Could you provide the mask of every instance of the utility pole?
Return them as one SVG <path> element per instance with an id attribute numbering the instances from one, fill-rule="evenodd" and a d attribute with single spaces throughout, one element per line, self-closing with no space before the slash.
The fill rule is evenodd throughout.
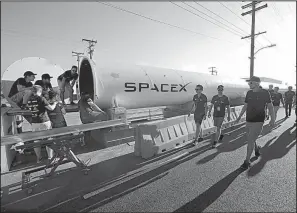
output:
<path id="1" fill-rule="evenodd" d="M 94 40 L 82 39 L 82 41 L 85 41 L 89 43 L 89 47 L 88 45 L 89 52 L 88 52 L 90 56 L 90 59 L 92 59 L 93 51 L 94 53 L 94 48 L 93 48 L 97 42 L 97 41 Z"/>
<path id="2" fill-rule="evenodd" d="M 77 57 L 77 64 L 78 62 L 77 66 L 78 76 L 80 71 L 79 69 L 79 65 L 80 57 L 83 57 L 81 56 L 85 53 L 83 53 L 72 51 L 72 56 Z M 76 83 L 76 87 L 77 99 L 80 99 L 79 83 L 79 79 Z"/>
<path id="3" fill-rule="evenodd" d="M 252 35 L 248 36 L 241 38 L 243 39 L 251 37 L 251 45 L 250 62 L 250 76 L 251 78 L 254 74 L 254 50 L 255 44 L 254 46 L 255 40 L 255 35 L 259 35 L 265 33 L 267 31 L 256 34 L 255 33 L 255 12 L 262 9 L 267 7 L 267 4 L 264 5 L 257 8 L 256 9 L 256 4 L 258 4 L 262 2 L 260 1 L 252 1 L 252 2 L 246 5 L 242 6 L 242 9 L 246 9 L 247 8 L 252 7 L 252 10 L 241 14 L 243 16 L 247 15 L 248 14 L 252 13 L 252 19 L 251 34 Z"/>
<path id="4" fill-rule="evenodd" d="M 217 76 L 217 71 L 213 69 L 217 68 L 215 67 L 210 67 L 208 68 L 212 70 L 208 72 L 212 72 L 211 73 L 213 76 L 215 72 Z"/>

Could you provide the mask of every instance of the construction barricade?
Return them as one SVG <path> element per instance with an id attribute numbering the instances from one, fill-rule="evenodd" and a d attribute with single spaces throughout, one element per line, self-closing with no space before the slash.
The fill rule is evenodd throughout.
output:
<path id="1" fill-rule="evenodd" d="M 140 156 L 145 159 L 152 157 L 155 155 L 162 153 L 182 144 L 188 142 L 188 132 L 187 127 L 185 123 L 186 116 L 184 115 L 182 116 L 174 117 L 169 119 L 150 122 L 143 124 L 138 125 L 135 129 L 135 146 L 134 151 L 135 155 Z"/>
<path id="2" fill-rule="evenodd" d="M 175 148 L 176 147 L 184 144 L 189 143 L 195 138 L 196 129 L 196 125 L 194 119 L 194 115 L 186 116 L 188 115 L 184 115 L 161 120 L 155 121 L 137 125 L 134 130 L 135 141 L 134 152 L 135 156 L 140 156 L 145 159 L 147 159 L 157 155 Z M 207 117 L 203 121 L 201 125 L 202 129 L 202 134 L 204 137 L 215 133 L 216 129 L 213 122 L 213 117 L 209 118 Z M 230 114 L 230 121 L 227 120 L 227 113 L 225 117 L 222 128 L 228 128 L 232 126 L 240 113 L 243 106 L 233 107 L 232 106 Z M 239 123 L 245 122 L 245 115 L 243 115 Z"/>

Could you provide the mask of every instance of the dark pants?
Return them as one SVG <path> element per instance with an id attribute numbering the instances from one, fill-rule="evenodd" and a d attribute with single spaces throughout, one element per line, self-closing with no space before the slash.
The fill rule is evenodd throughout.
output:
<path id="1" fill-rule="evenodd" d="M 291 115 L 292 103 L 293 102 L 288 102 L 290 103 L 285 103 L 285 105 L 286 117 L 290 116 Z M 289 109 L 289 113 L 288 111 Z"/>

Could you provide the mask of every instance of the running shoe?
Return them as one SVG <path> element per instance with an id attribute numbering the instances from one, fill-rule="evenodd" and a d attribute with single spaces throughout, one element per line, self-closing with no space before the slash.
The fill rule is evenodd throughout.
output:
<path id="1" fill-rule="evenodd" d="M 220 143 L 224 137 L 225 136 L 221 134 L 219 138 Z"/>
<path id="2" fill-rule="evenodd" d="M 260 152 L 261 147 L 260 146 L 256 146 L 255 149 L 255 156 L 258 157 L 261 155 L 261 150 Z"/>
<path id="3" fill-rule="evenodd" d="M 212 148 L 216 148 L 217 141 L 214 141 L 212 145 Z"/>
<path id="4" fill-rule="evenodd" d="M 251 163 L 245 160 L 244 163 L 239 167 L 243 169 L 248 169 L 251 165 Z"/>
<path id="5" fill-rule="evenodd" d="M 202 142 L 204 140 L 201 136 L 198 140 L 198 142 Z"/>

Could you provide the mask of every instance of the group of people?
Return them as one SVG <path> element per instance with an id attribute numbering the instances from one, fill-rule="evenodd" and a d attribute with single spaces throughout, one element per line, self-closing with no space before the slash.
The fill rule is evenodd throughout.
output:
<path id="1" fill-rule="evenodd" d="M 289 86 L 288 89 L 289 90 L 284 93 L 284 97 L 279 91 L 279 87 L 274 87 L 273 89 L 273 85 L 269 85 L 269 87 L 268 92 L 270 93 L 273 104 L 274 111 L 275 113 L 275 118 L 277 114 L 277 112 L 280 106 L 280 101 L 282 104 L 284 108 L 285 106 L 285 113 L 286 117 L 284 118 L 287 118 L 291 116 L 291 112 L 293 104 L 294 103 L 296 102 L 296 94 L 293 90 L 292 92 L 292 86 Z M 269 117 L 267 114 L 267 119 L 269 119 Z"/>
<path id="2" fill-rule="evenodd" d="M 259 77 L 254 76 L 247 80 L 250 89 L 247 93 L 245 99 L 245 103 L 240 113 L 235 122 L 238 123 L 241 119 L 244 113 L 246 113 L 246 123 L 247 145 L 247 153 L 246 158 L 241 166 L 242 168 L 246 169 L 251 166 L 250 159 L 253 151 L 255 151 L 255 156 L 258 157 L 261 155 L 261 147 L 256 144 L 256 141 L 262 130 L 268 111 L 270 116 L 270 120 L 269 125 L 272 127 L 275 123 L 277 113 L 281 101 L 286 110 L 286 119 L 291 115 L 291 108 L 294 103 L 296 107 L 296 95 L 291 86 L 289 87 L 287 92 L 285 92 L 283 101 L 282 94 L 278 92 L 280 88 L 276 87 L 273 90 L 273 85 L 270 85 L 268 90 L 263 89 L 260 85 L 261 81 Z M 206 119 L 206 116 L 211 117 L 212 108 L 214 108 L 213 113 L 213 119 L 216 130 L 212 144 L 212 147 L 215 148 L 217 143 L 223 139 L 223 135 L 221 135 L 221 129 L 225 116 L 226 108 L 227 110 L 227 120 L 230 121 L 230 107 L 229 98 L 223 94 L 224 86 L 220 84 L 217 88 L 218 94 L 212 97 L 210 108 L 207 105 L 207 97 L 203 93 L 203 85 L 197 85 L 195 89 L 196 93 L 193 98 L 193 105 L 191 110 L 188 115 L 194 112 L 194 118 L 196 125 L 196 135 L 193 143 L 194 145 L 203 140 L 201 128 L 202 121 Z"/>
<path id="3" fill-rule="evenodd" d="M 65 89 L 69 90 L 70 104 L 74 104 L 73 99 L 73 87 L 78 79 L 77 68 L 76 66 L 72 66 L 71 70 L 66 71 L 57 78 L 59 88 L 59 92 L 54 91 L 51 82 L 51 78 L 54 78 L 47 73 L 42 75 L 41 80 L 37 80 L 34 84 L 32 83 L 35 79 L 36 74 L 31 71 L 26 71 L 23 78 L 18 78 L 13 84 L 8 96 L 11 102 L 22 109 L 30 110 L 32 114 L 31 116 L 24 116 L 31 125 L 33 132 L 55 128 L 67 127 L 66 120 L 64 116 L 66 114 L 64 98 Z M 80 116 L 82 123 L 89 123 L 108 119 L 106 113 L 97 106 L 91 99 L 91 94 L 86 93 L 82 93 L 79 102 Z M 18 133 L 22 132 L 23 116 L 17 116 L 17 129 Z M 38 163 L 42 161 L 41 147 L 34 149 Z M 52 149 L 46 147 L 48 159 L 52 158 L 54 154 Z"/>

